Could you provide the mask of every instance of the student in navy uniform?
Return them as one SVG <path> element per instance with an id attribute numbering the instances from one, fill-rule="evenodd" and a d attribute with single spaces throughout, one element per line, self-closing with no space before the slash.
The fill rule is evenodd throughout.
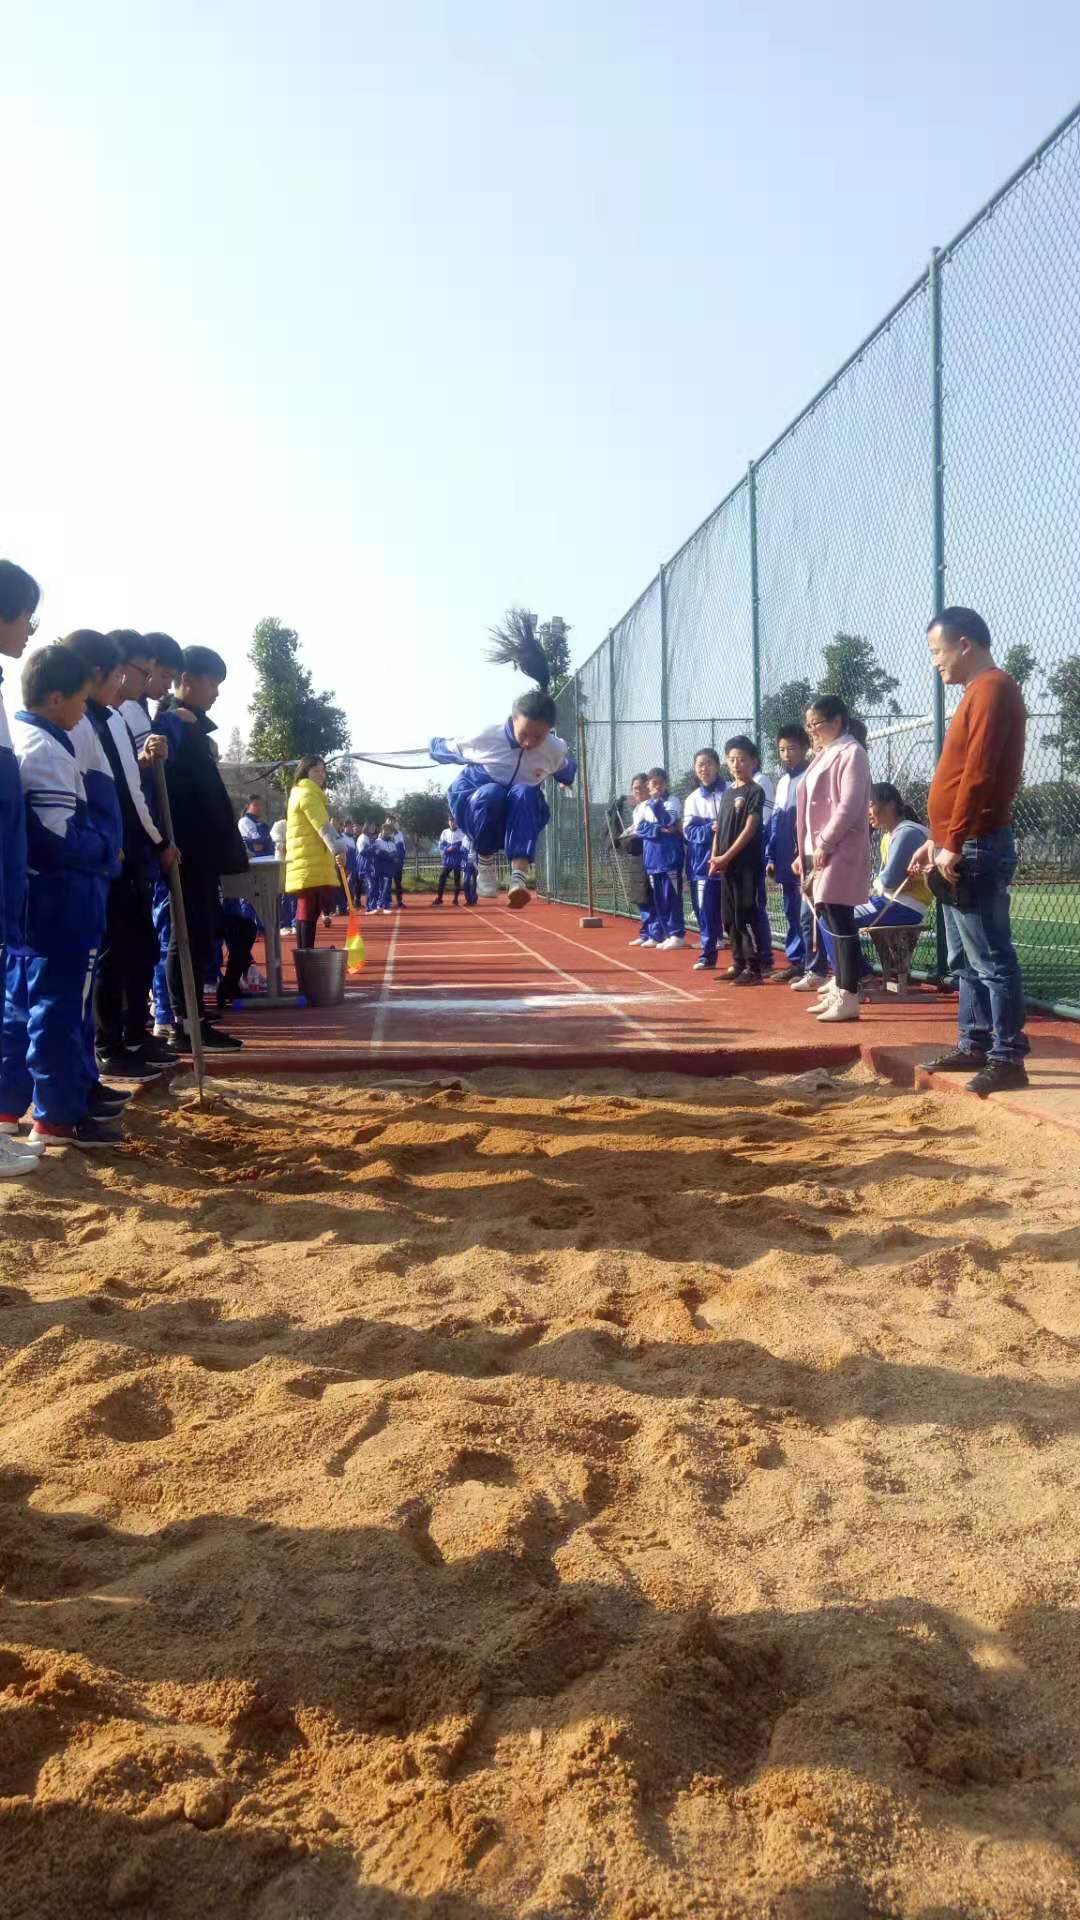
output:
<path id="1" fill-rule="evenodd" d="M 375 910 L 382 914 L 391 915 L 392 884 L 396 861 L 396 849 L 393 842 L 393 829 L 391 821 L 384 821 L 373 843 L 372 851 L 375 894 Z"/>
<path id="2" fill-rule="evenodd" d="M 649 798 L 634 810 L 634 830 L 643 843 L 643 863 L 652 889 L 655 924 L 651 943 L 664 950 L 675 950 L 685 945 L 685 923 L 682 899 L 682 879 L 684 855 L 680 807 L 668 795 L 668 776 L 663 768 L 653 768 L 648 775 Z"/>
<path id="3" fill-rule="evenodd" d="M 694 759 L 694 772 L 699 784 L 686 798 L 683 811 L 683 831 L 691 898 L 698 921 L 700 937 L 700 953 L 693 970 L 715 970 L 722 930 L 722 878 L 709 872 L 714 830 L 726 786 L 719 755 L 710 747 L 699 750 Z"/>
<path id="4" fill-rule="evenodd" d="M 89 819 L 85 785 L 70 732 L 84 716 L 87 685 L 85 668 L 72 650 L 57 644 L 40 649 L 26 661 L 22 675 L 23 704 L 12 731 L 25 803 L 28 846 L 27 898 L 23 937 L 7 958 L 3 1061 L 0 1073 L 0 1123 L 17 1123 L 33 1098 L 34 1122 L 31 1138 L 49 1147 L 99 1148 L 118 1144 L 122 1136 L 113 1119 L 100 1119 L 87 1112 L 91 1081 L 84 1040 L 84 1010 L 95 957 L 91 941 L 114 856 L 108 840 Z"/>
<path id="5" fill-rule="evenodd" d="M 478 859 L 475 848 L 468 836 L 463 836 L 463 855 L 462 872 L 463 894 L 466 906 L 476 906 L 478 899 Z"/>
<path id="6" fill-rule="evenodd" d="M 27 877 L 26 811 L 20 776 L 3 702 L 0 693 L 0 1074 L 3 1060 L 3 1002 L 7 952 L 17 949 L 23 935 Z M 11 561 L 0 561 L 0 659 L 19 660 L 35 628 L 40 589 L 31 575 Z M 0 1178 L 18 1177 L 36 1168 L 43 1147 L 16 1137 L 17 1119 L 0 1120 Z"/>
<path id="7" fill-rule="evenodd" d="M 766 873 L 777 881 L 782 893 L 786 925 L 785 952 L 790 963 L 786 979 L 791 984 L 811 970 L 812 952 L 807 943 L 803 920 L 812 918 L 805 908 L 800 881 L 792 872 L 792 862 L 796 855 L 796 806 L 798 787 L 807 769 L 810 744 L 809 735 L 801 724 L 794 723 L 779 729 L 776 742 L 778 756 L 784 770 L 777 783 L 772 813 L 765 830 Z"/>
<path id="8" fill-rule="evenodd" d="M 617 857 L 627 862 L 623 870 L 628 902 L 636 908 L 639 918 L 639 930 L 637 936 L 629 942 L 629 946 L 650 947 L 657 944 L 653 897 L 648 875 L 645 870 L 643 857 L 644 845 L 633 824 L 633 815 L 638 807 L 648 800 L 648 774 L 640 773 L 632 776 L 629 793 L 631 820 L 629 827 L 624 825 L 617 806 L 616 831 Z"/>
<path id="9" fill-rule="evenodd" d="M 112 700 L 119 684 L 120 670 L 114 641 L 96 630 L 78 629 L 58 643 L 75 652 L 87 677 L 87 709 L 71 733 L 77 768 L 84 785 L 89 823 L 104 836 L 110 852 L 108 875 L 93 897 L 94 920 L 87 930 L 92 953 L 92 963 L 84 1010 L 84 1046 L 89 1083 L 88 1110 L 107 1118 L 116 1116 L 126 1095 L 102 1082 L 98 1064 L 94 1010 L 94 991 L 106 927 L 109 892 L 112 882 L 121 875 L 123 860 L 123 822 L 115 775 L 88 709 L 92 698 Z"/>
<path id="10" fill-rule="evenodd" d="M 768 909 L 768 897 L 763 857 L 759 885 L 757 911 L 757 938 L 763 974 L 771 973 L 773 965 L 773 952 L 772 931 Z M 770 825 L 775 793 L 775 787 L 771 777 L 761 772 L 760 759 L 755 748 L 754 781 L 761 787 L 764 798 L 761 827 L 763 841 Z"/>
<path id="11" fill-rule="evenodd" d="M 370 820 L 364 823 L 363 830 L 357 835 L 357 869 L 366 913 L 377 912 L 374 852 L 374 844 L 378 834 L 378 823 Z"/>
<path id="12" fill-rule="evenodd" d="M 732 782 L 723 795 L 717 825 L 718 855 L 710 860 L 710 872 L 723 878 L 723 915 L 732 950 L 732 965 L 726 976 L 739 986 L 760 984 L 763 974 L 759 926 L 759 894 L 763 871 L 763 818 L 767 798 L 755 775 L 758 759 L 756 745 L 743 734 L 727 741 L 724 752 Z"/>
<path id="13" fill-rule="evenodd" d="M 195 646 L 185 649 L 177 696 L 161 722 L 168 723 L 170 752 L 166 775 L 177 849 L 204 1048 L 217 1052 L 238 1050 L 243 1043 L 207 1020 L 201 993 L 220 921 L 221 877 L 245 871 L 249 861 L 211 743 L 214 726 L 208 715 L 227 673 L 225 661 L 210 647 Z M 179 1052 L 190 1052 L 177 933 L 173 926 L 168 955 L 168 987 Z"/>
<path id="14" fill-rule="evenodd" d="M 274 845 L 270 828 L 263 816 L 262 802 L 259 796 L 253 794 L 239 819 L 238 827 L 250 858 L 273 857 Z"/>
<path id="15" fill-rule="evenodd" d="M 391 816 L 390 821 L 394 851 L 393 889 L 397 908 L 402 910 L 405 905 L 403 894 L 403 877 L 407 851 L 406 841 L 396 816 Z"/>
<path id="16" fill-rule="evenodd" d="M 453 905 L 458 906 L 461 888 L 464 841 L 466 837 L 458 827 L 451 812 L 448 825 L 441 833 L 439 843 L 442 859 L 442 864 L 433 905 L 442 907 L 448 878 L 453 875 Z"/>

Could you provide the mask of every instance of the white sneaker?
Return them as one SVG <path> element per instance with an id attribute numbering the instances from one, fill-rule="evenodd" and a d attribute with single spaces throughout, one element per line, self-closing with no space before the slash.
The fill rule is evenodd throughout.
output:
<path id="1" fill-rule="evenodd" d="M 45 1150 L 43 1145 L 27 1135 L 17 1137 L 9 1137 L 0 1142 L 0 1146 L 16 1157 L 35 1160 L 41 1157 Z"/>
<path id="2" fill-rule="evenodd" d="M 153 1029 L 153 1037 L 161 1039 L 175 1039 L 176 1033 L 175 1025 L 169 1023 L 155 1022 Z"/>
<path id="3" fill-rule="evenodd" d="M 649 943 L 645 939 L 639 936 L 627 943 L 631 947 L 641 947 Z"/>
<path id="4" fill-rule="evenodd" d="M 830 1005 L 818 1015 L 819 1023 L 830 1023 L 856 1021 L 860 1018 L 860 1003 L 858 993 L 838 990 Z"/>
<path id="5" fill-rule="evenodd" d="M 809 971 L 790 983 L 790 990 L 799 993 L 821 993 L 823 986 L 822 976 Z"/>
<path id="6" fill-rule="evenodd" d="M 17 1151 L 7 1138 L 0 1142 L 0 1179 L 16 1178 L 38 1169 L 40 1162 L 37 1154 L 25 1154 Z"/>
<path id="7" fill-rule="evenodd" d="M 478 856 L 478 893 L 481 898 L 490 899 L 498 896 L 497 856 Z"/>
<path id="8" fill-rule="evenodd" d="M 662 944 L 650 938 L 642 938 L 637 944 L 644 948 L 653 949 Z"/>
<path id="9" fill-rule="evenodd" d="M 677 936 L 673 935 L 658 943 L 661 950 L 674 950 L 684 948 L 686 939 L 682 936 Z"/>
<path id="10" fill-rule="evenodd" d="M 818 1016 L 829 1008 L 837 997 L 838 989 L 831 979 L 822 990 L 817 1001 L 813 1003 L 806 1009 L 807 1013 L 813 1016 Z"/>
<path id="11" fill-rule="evenodd" d="M 511 874 L 508 889 L 507 903 L 509 907 L 519 909 L 525 907 L 529 904 L 530 896 L 526 874 L 518 869 L 514 869 Z"/>

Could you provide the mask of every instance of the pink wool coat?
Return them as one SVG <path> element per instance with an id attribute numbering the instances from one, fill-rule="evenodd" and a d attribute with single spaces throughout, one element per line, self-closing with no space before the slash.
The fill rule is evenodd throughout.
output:
<path id="1" fill-rule="evenodd" d="M 813 895 L 815 903 L 830 902 L 855 906 L 867 901 L 871 879 L 871 851 L 868 820 L 871 785 L 870 767 L 866 750 L 849 734 L 844 733 L 825 749 L 800 784 L 797 795 L 797 849 L 804 866 L 804 883 L 811 874 L 810 858 L 805 852 L 808 821 L 814 847 L 826 849 L 830 857 L 824 869 L 814 873 Z"/>

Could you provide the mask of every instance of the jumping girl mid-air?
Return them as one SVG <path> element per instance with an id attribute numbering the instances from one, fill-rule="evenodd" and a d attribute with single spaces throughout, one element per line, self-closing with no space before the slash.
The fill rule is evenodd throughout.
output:
<path id="1" fill-rule="evenodd" d="M 448 805 L 458 828 L 474 843 L 478 864 L 478 893 L 481 899 L 495 898 L 498 892 L 497 857 L 504 851 L 512 866 L 507 903 L 511 908 L 523 908 L 529 903 L 528 874 L 540 835 L 551 814 L 541 787 L 549 776 L 569 787 L 578 769 L 566 743 L 553 732 L 557 708 L 548 688 L 551 670 L 536 635 L 536 615 L 512 608 L 504 628 L 492 630 L 494 645 L 489 656 L 494 663 L 514 665 L 536 683 L 536 688 L 517 696 L 507 721 L 487 728 L 468 741 L 434 737 L 429 751 L 436 762 L 462 766 L 448 792 Z"/>

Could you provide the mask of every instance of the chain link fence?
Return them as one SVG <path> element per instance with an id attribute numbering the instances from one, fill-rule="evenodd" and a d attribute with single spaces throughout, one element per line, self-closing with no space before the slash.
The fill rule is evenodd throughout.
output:
<path id="1" fill-rule="evenodd" d="M 897 784 L 922 815 L 949 708 L 929 664 L 924 629 L 933 610 L 951 602 L 978 607 L 994 635 L 995 658 L 1022 683 L 1030 715 L 1024 779 L 1014 812 L 1020 860 L 1013 895 L 1014 933 L 1031 999 L 1080 1015 L 1080 107 L 931 263 L 928 270 L 668 563 L 560 693 L 558 731 L 576 747 L 580 715 L 587 740 L 595 903 L 607 912 L 630 912 L 625 865 L 612 854 L 611 822 L 629 818 L 628 790 L 633 774 L 663 764 L 680 796 L 691 789 L 694 751 L 743 731 L 760 741 L 764 771 L 775 775 L 775 730 L 799 719 L 815 691 L 838 691 L 868 725 L 873 778 Z M 539 884 L 552 897 L 579 904 L 586 898 L 583 791 L 552 786 L 552 823 L 541 844 Z M 940 972 L 945 957 L 931 916 L 915 960 L 928 973 Z M 778 895 L 769 904 L 776 934 L 782 927 Z"/>

